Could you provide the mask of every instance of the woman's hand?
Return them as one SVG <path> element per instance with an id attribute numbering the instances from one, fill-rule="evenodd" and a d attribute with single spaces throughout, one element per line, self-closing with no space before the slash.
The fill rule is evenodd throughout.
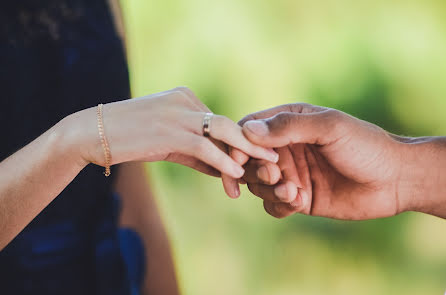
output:
<path id="1" fill-rule="evenodd" d="M 238 179 L 244 174 L 244 169 L 230 157 L 226 154 L 227 146 L 234 147 L 255 158 L 276 162 L 279 157 L 273 150 L 257 146 L 248 141 L 242 134 L 242 128 L 224 116 L 214 115 L 211 122 L 210 138 L 204 137 L 202 132 L 204 116 L 209 110 L 188 88 L 180 87 L 169 91 L 138 98 L 107 104 L 103 106 L 103 120 L 106 137 L 109 143 L 112 157 L 112 164 L 133 161 L 169 161 L 178 163 L 188 166 L 205 173 L 217 176 L 222 173 Z M 96 108 L 91 108 L 72 115 L 66 120 L 71 120 L 76 127 L 72 131 L 73 144 L 78 145 L 83 160 L 87 163 L 94 163 L 103 166 L 105 160 L 97 129 Z"/>

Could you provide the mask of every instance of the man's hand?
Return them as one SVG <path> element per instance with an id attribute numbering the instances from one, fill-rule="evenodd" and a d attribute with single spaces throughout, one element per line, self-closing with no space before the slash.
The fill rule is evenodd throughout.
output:
<path id="1" fill-rule="evenodd" d="M 264 200 L 265 210 L 273 216 L 280 218 L 299 212 L 304 214 L 341 219 L 358 220 L 392 216 L 404 211 L 413 209 L 411 186 L 407 171 L 408 167 L 405 163 L 415 156 L 408 148 L 403 138 L 399 138 L 370 123 L 358 119 L 336 110 L 304 104 L 290 104 L 252 114 L 240 121 L 245 135 L 252 143 L 265 147 L 275 148 L 281 157 L 277 164 L 252 159 L 245 165 L 246 171 L 244 178 L 251 192 Z M 232 154 L 239 162 L 247 160 L 235 149 Z"/>

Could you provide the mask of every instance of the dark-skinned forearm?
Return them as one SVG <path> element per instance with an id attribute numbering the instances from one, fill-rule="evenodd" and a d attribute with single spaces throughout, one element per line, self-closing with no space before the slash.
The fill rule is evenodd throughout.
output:
<path id="1" fill-rule="evenodd" d="M 401 174 L 400 188 L 401 194 L 407 196 L 407 205 L 406 210 L 421 212 L 441 217 L 446 219 L 446 137 L 423 137 L 421 138 L 404 138 L 403 149 L 402 147 L 403 162 Z"/>

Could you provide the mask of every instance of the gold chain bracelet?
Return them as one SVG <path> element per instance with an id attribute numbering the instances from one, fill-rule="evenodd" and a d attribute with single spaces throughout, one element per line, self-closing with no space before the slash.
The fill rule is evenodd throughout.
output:
<path id="1" fill-rule="evenodd" d="M 99 104 L 97 108 L 97 115 L 98 129 L 100 138 L 104 153 L 105 161 L 105 170 L 104 174 L 107 178 L 111 173 L 110 169 L 111 159 L 111 154 L 107 139 L 106 139 L 104 130 L 103 117 L 103 104 Z"/>

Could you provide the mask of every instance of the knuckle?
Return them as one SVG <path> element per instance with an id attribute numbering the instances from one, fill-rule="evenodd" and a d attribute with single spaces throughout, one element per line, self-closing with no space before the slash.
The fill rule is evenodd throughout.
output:
<path id="1" fill-rule="evenodd" d="M 326 118 L 331 120 L 335 120 L 339 118 L 340 116 L 340 112 L 338 110 L 334 109 L 330 109 L 332 108 L 328 109 L 324 112 Z"/>
<path id="2" fill-rule="evenodd" d="M 313 113 L 321 110 L 320 108 L 311 104 L 305 103 L 297 103 L 296 106 L 293 107 L 293 112 L 296 112 L 304 114 Z"/>
<path id="3" fill-rule="evenodd" d="M 290 112 L 301 113 L 310 106 L 306 103 L 302 103 L 298 102 L 300 103 L 287 104 L 286 106 L 288 110 L 289 109 Z"/>
<path id="4" fill-rule="evenodd" d="M 303 102 L 301 103 L 297 103 L 297 104 L 302 110 L 306 109 L 310 109 L 315 107 L 314 105 L 307 103 L 303 103 Z"/>
<path id="5" fill-rule="evenodd" d="M 169 91 L 172 95 L 174 101 L 179 104 L 184 105 L 189 105 L 193 104 L 193 101 L 197 99 L 195 95 L 189 88 L 182 86 L 173 89 Z"/>
<path id="6" fill-rule="evenodd" d="M 282 112 L 271 118 L 266 121 L 271 132 L 277 132 L 285 129 L 291 125 L 295 120 L 295 117 L 290 113 L 286 112 Z"/>
<path id="7" fill-rule="evenodd" d="M 331 131 L 337 134 L 341 133 L 345 130 L 347 126 L 346 121 L 346 115 L 340 111 L 333 109 L 328 109 L 322 114 L 324 114 L 323 119 L 325 122 L 326 126 L 331 129 Z"/>
<path id="8" fill-rule="evenodd" d="M 183 105 L 187 105 L 190 103 L 190 99 L 184 92 L 180 91 L 174 89 L 170 92 L 172 101 L 174 104 Z"/>
<path id="9" fill-rule="evenodd" d="M 295 103 L 286 105 L 290 110 L 290 112 L 295 113 L 307 114 L 321 112 L 325 111 L 329 108 L 313 105 L 308 103 L 300 102 L 299 103 Z"/>
<path id="10" fill-rule="evenodd" d="M 173 91 L 175 91 L 180 92 L 186 95 L 187 96 L 191 97 L 195 97 L 195 95 L 193 91 L 187 87 L 185 86 L 180 86 L 173 89 Z"/>
<path id="11" fill-rule="evenodd" d="M 311 104 L 302 102 L 297 102 L 299 103 L 293 103 L 282 105 L 283 109 L 287 110 L 292 113 L 308 113 L 315 112 L 318 107 L 315 106 Z"/>
<path id="12" fill-rule="evenodd" d="M 322 112 L 325 113 L 325 116 L 328 121 L 332 123 L 337 123 L 346 121 L 345 120 L 345 113 L 342 112 L 338 110 L 329 108 L 331 109 L 324 110 L 326 111 Z"/>

